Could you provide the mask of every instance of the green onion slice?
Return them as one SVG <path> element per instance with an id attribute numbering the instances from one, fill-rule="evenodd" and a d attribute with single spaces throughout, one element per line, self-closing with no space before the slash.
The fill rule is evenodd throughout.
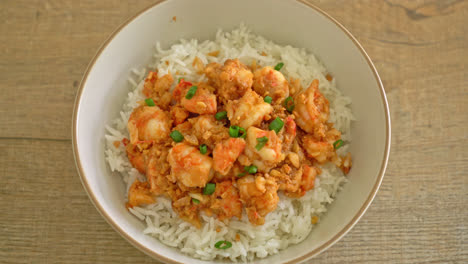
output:
<path id="1" fill-rule="evenodd" d="M 265 102 L 271 104 L 272 102 L 272 97 L 268 96 L 265 96 L 264 101 Z"/>
<path id="2" fill-rule="evenodd" d="M 145 99 L 145 102 L 147 106 L 155 106 L 156 105 L 153 100 L 152 98 L 149 98 Z"/>
<path id="3" fill-rule="evenodd" d="M 222 241 L 218 241 L 215 245 L 216 248 L 219 249 L 227 249 L 231 247 L 232 247 L 232 243 L 228 241 L 226 241 L 220 240 Z"/>
<path id="4" fill-rule="evenodd" d="M 280 71 L 281 69 L 284 65 L 284 63 L 282 62 L 278 63 L 274 68 L 276 71 Z"/>
<path id="5" fill-rule="evenodd" d="M 295 103 L 293 98 L 290 96 L 286 98 L 284 102 L 284 105 L 286 109 L 289 113 L 293 113 L 291 112 L 293 111 L 295 107 Z"/>
<path id="6" fill-rule="evenodd" d="M 276 119 L 271 122 L 269 126 L 269 130 L 273 130 L 277 133 L 279 133 L 279 132 L 282 128 L 284 126 L 284 122 L 278 117 L 276 117 Z"/>
<path id="7" fill-rule="evenodd" d="M 336 141 L 333 143 L 333 145 L 334 149 L 338 149 L 343 146 L 344 142 L 340 139 Z"/>
<path id="8" fill-rule="evenodd" d="M 181 76 L 178 80 L 178 84 L 179 83 L 185 79 L 182 77 Z"/>
<path id="9" fill-rule="evenodd" d="M 234 138 L 237 138 L 239 134 L 239 127 L 237 126 L 230 126 L 229 129 L 229 135 Z"/>
<path id="10" fill-rule="evenodd" d="M 200 202 L 198 199 L 192 198 L 192 202 L 195 204 L 199 204 Z"/>
<path id="11" fill-rule="evenodd" d="M 252 166 L 246 166 L 245 165 L 244 170 L 247 172 L 251 174 L 253 174 L 257 173 L 257 167 L 254 165 L 250 165 Z"/>
<path id="12" fill-rule="evenodd" d="M 215 114 L 215 119 L 218 120 L 222 120 L 227 118 L 227 113 L 226 111 L 222 111 Z"/>
<path id="13" fill-rule="evenodd" d="M 262 149 L 266 144 L 268 141 L 268 137 L 264 136 L 260 138 L 258 138 L 256 139 L 258 143 L 256 143 L 258 144 L 254 147 L 258 150 Z"/>
<path id="14" fill-rule="evenodd" d="M 246 135 L 246 130 L 244 128 L 240 127 L 239 128 L 239 132 L 240 132 L 242 133 L 238 136 L 241 138 L 245 139 L 247 134 Z"/>
<path id="15" fill-rule="evenodd" d="M 206 144 L 202 144 L 202 146 L 201 144 L 199 148 L 200 150 L 201 155 L 202 154 L 206 154 L 207 152 L 207 145 Z"/>
<path id="16" fill-rule="evenodd" d="M 205 187 L 203 189 L 203 194 L 208 195 L 209 195 L 213 194 L 216 188 L 216 184 L 214 183 L 207 183 Z"/>
<path id="17" fill-rule="evenodd" d="M 187 92 L 185 98 L 188 99 L 194 98 L 192 97 L 194 96 L 196 92 L 198 87 L 196 86 L 192 86 Z"/>
<path id="18" fill-rule="evenodd" d="M 180 142 L 183 141 L 184 137 L 178 130 L 175 130 L 170 133 L 170 137 L 176 142 Z"/>
<path id="19" fill-rule="evenodd" d="M 244 128 L 237 126 L 230 126 L 229 131 L 229 135 L 234 138 L 244 138 L 245 140 L 247 133 L 246 135 L 246 130 Z"/>
<path id="20" fill-rule="evenodd" d="M 246 173 L 245 172 L 237 174 L 237 177 L 242 177 L 246 175 Z"/>

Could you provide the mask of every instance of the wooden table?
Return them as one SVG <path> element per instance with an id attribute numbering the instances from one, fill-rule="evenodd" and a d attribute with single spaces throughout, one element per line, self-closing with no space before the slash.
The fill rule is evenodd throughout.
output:
<path id="1" fill-rule="evenodd" d="M 337 19 L 355 35 L 373 59 L 386 89 L 392 116 L 392 147 L 388 169 L 380 190 L 371 207 L 357 225 L 339 242 L 309 263 L 468 263 L 468 22 L 468 1 L 415 1 L 391 0 L 383 1 L 309 0 Z M 129 244 L 107 224 L 90 202 L 81 184 L 75 168 L 71 145 L 71 127 L 72 109 L 77 88 L 87 65 L 101 44 L 115 28 L 138 11 L 150 4 L 152 0 L 122 2 L 117 0 L 84 1 L 64 0 L 49 1 L 1 0 L 0 5 L 0 204 L 0 263 L 156 263 L 151 259 Z"/>

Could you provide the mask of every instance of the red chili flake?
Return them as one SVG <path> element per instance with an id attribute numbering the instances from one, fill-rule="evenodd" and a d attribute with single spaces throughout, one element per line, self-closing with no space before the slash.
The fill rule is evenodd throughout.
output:
<path id="1" fill-rule="evenodd" d="M 125 145 L 123 146 L 127 146 L 130 142 L 127 138 L 123 138 L 122 141 L 122 143 Z"/>

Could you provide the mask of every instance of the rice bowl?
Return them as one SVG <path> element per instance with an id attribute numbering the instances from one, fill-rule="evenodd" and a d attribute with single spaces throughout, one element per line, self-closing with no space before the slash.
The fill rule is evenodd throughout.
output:
<path id="1" fill-rule="evenodd" d="M 329 246 L 331 244 L 329 243 L 321 244 L 328 240 L 328 235 L 325 235 L 322 239 L 322 234 L 326 234 L 321 231 L 322 230 L 327 230 L 327 229 L 331 230 L 328 226 L 331 224 L 335 223 L 335 224 L 339 229 L 343 228 L 343 225 L 337 223 L 335 219 L 336 211 L 336 207 L 340 208 L 341 206 L 342 208 L 342 201 L 341 203 L 339 198 L 334 205 L 333 212 L 333 217 L 327 217 L 323 219 L 331 219 L 330 223 L 326 223 L 330 221 L 325 221 L 320 223 L 320 231 L 314 232 L 314 237 L 317 244 L 317 245 L 325 245 Z M 353 182 L 355 180 L 354 177 L 350 177 L 351 181 L 346 187 L 340 194 L 340 195 L 344 195 L 346 197 L 348 196 L 349 192 L 350 191 L 354 193 L 355 202 L 352 203 L 347 205 L 352 207 L 349 209 L 345 209 L 349 211 L 351 208 L 355 208 L 355 204 L 361 199 L 359 193 L 354 192 L 355 188 L 356 187 L 352 187 L 355 186 Z M 280 253 L 282 261 L 287 261 L 292 259 L 296 259 L 296 257 L 298 253 L 297 249 L 301 249 L 301 247 L 303 251 L 304 249 L 301 242 L 301 246 L 297 247 L 290 247 L 286 250 L 284 252 L 288 252 L 284 255 L 282 250 Z M 149 250 L 149 248 L 153 248 L 153 246 L 148 243 L 154 243 L 149 241 L 151 240 L 146 240 L 145 238 L 141 237 L 134 232 L 132 230 L 132 236 L 140 242 L 135 242 L 136 241 L 127 236 L 130 240 L 138 244 L 142 242 L 145 246 L 142 248 L 145 249 L 147 253 L 151 253 L 153 255 Z M 163 247 L 156 246 L 159 247 L 158 251 L 161 252 L 168 252 L 166 253 L 161 253 L 166 256 L 170 258 L 170 259 L 165 258 L 156 253 L 156 256 L 160 259 L 165 259 L 165 261 L 173 262 L 170 260 L 173 259 L 178 259 L 178 261 L 182 261 L 183 258 L 177 257 L 172 253 L 168 253 L 173 251 L 168 251 L 168 250 Z M 358 99 L 357 105 L 357 107 L 355 103 L 356 98 L 358 98 L 353 95 L 354 91 L 350 93 L 352 95 L 353 101 L 353 108 L 357 108 L 357 112 L 353 111 L 356 115 L 359 121 L 364 120 L 363 124 L 367 123 L 365 119 L 361 119 L 362 113 L 360 109 L 361 102 Z M 94 182 L 91 186 L 86 182 L 88 182 L 92 179 L 87 176 L 83 179 L 85 186 L 88 186 L 87 189 L 90 193 L 91 196 L 97 195 L 97 193 L 92 186 L 96 186 Z M 88 161 L 87 161 L 83 163 L 83 160 L 88 160 L 84 156 L 80 155 L 78 156 L 77 157 L 77 163 L 85 165 L 85 167 L 79 169 L 83 177 L 83 169 L 88 172 L 89 168 L 86 164 L 88 164 Z M 95 197 L 93 199 L 97 204 L 98 207 L 102 209 L 100 210 L 104 212 L 112 212 L 107 209 L 103 211 L 102 206 L 106 207 L 104 208 L 110 208 L 108 207 L 110 206 L 105 204 L 109 202 L 105 202 L 100 198 L 98 196 L 97 201 Z M 111 222 L 116 228 L 120 230 L 124 229 L 126 230 L 129 228 L 125 225 L 121 225 L 121 221 L 117 219 L 113 216 Z M 335 66 L 331 67 L 331 72 L 334 73 L 336 72 L 336 77 L 339 82 L 340 79 L 341 81 L 340 76 L 342 76 L 339 69 L 337 70 Z M 84 84 L 86 84 L 92 81 L 94 77 L 95 76 L 91 74 L 88 78 Z M 318 249 L 323 250 L 324 248 L 323 246 L 321 247 L 311 246 L 316 249 L 314 249 L 313 254 L 316 254 Z M 363 183 L 359 176 L 356 180 L 356 184 L 360 184 L 364 187 Z M 361 133 L 359 129 L 355 131 L 355 129 L 353 129 L 353 136 L 357 135 L 355 134 L 361 135 Z M 80 96 L 78 98 L 82 101 L 86 99 L 85 93 L 84 92 L 82 96 L 80 92 Z M 343 236 L 343 232 L 342 231 L 338 236 L 334 236 L 333 240 L 330 241 L 336 241 L 337 237 Z M 131 220 L 128 218 L 124 217 L 125 219 L 129 219 L 124 221 L 131 221 L 133 225 L 137 226 L 135 221 Z M 368 175 L 368 172 L 363 171 L 359 169 L 360 174 L 363 175 Z M 377 185 L 373 185 L 374 187 L 373 186 L 374 191 L 372 191 L 373 195 L 369 196 L 372 197 L 375 193 L 375 186 L 379 187 L 378 186 L 378 183 Z M 347 221 L 352 219 L 350 218 L 344 217 L 342 221 Z M 113 182 L 114 180 L 110 179 L 109 177 L 105 176 L 107 180 L 105 181 L 109 182 L 109 180 Z M 106 190 L 101 188 L 101 191 L 104 191 L 103 195 L 107 195 Z M 78 135 L 83 135 L 83 134 L 81 129 L 79 129 Z M 141 212 L 137 212 L 137 210 L 135 210 L 136 214 L 142 214 L 143 211 L 140 209 Z M 355 217 L 351 223 L 355 223 L 358 217 L 357 218 Z M 141 73 L 143 72 L 139 69 L 134 73 Z M 347 225 L 345 230 L 349 230 L 350 225 Z M 118 111 L 114 111 L 113 118 L 115 118 L 115 113 L 118 113 Z M 362 140 L 360 135 L 358 138 L 358 142 Z M 369 203 L 369 199 L 366 203 L 365 202 L 366 208 Z M 112 222 L 119 223 L 116 227 Z M 261 253 L 257 252 L 254 253 L 256 254 L 260 254 L 257 256 L 261 256 Z M 127 75 L 129 67 L 128 66 L 125 75 Z M 212 256 L 204 256 L 206 258 L 212 258 Z M 319 52 L 321 54 L 320 57 L 324 57 L 323 53 Z M 327 66 L 330 61 L 331 60 L 327 59 Z M 334 231 L 330 231 L 332 232 L 328 234 L 333 234 L 336 232 Z M 75 133 L 74 140 L 76 140 L 77 136 Z M 138 78 L 135 78 L 135 82 L 138 82 Z M 368 197 L 366 192 L 362 194 Z M 157 201 L 160 203 L 165 203 L 160 200 Z M 359 216 L 362 215 L 362 209 L 359 214 Z M 353 145 L 355 141 L 355 136 L 353 139 Z M 355 171 L 355 173 L 351 176 L 357 176 Z M 349 184 L 353 184 L 352 186 L 348 188 Z M 345 78 L 344 80 L 349 81 L 351 80 Z M 163 45 L 167 48 L 167 43 Z M 84 108 L 80 108 L 81 110 L 79 111 L 83 111 Z M 146 227 L 145 227 L 139 232 L 143 231 Z M 82 143 L 78 143 L 78 145 L 84 144 Z M 259 32 L 255 29 L 254 30 L 255 32 Z M 106 217 L 107 219 L 111 219 L 107 216 Z M 126 234 L 130 231 L 125 231 Z M 312 241 L 309 239 L 307 239 L 307 241 Z M 202 258 L 203 256 L 199 256 L 199 258 Z M 320 43 L 319 45 L 316 47 L 320 47 Z M 354 85 L 350 87 L 356 87 Z M 388 125 L 386 129 L 389 129 Z M 83 149 L 83 146 L 79 148 Z M 380 182 L 381 178 L 380 176 L 380 180 L 377 182 Z M 112 213 L 112 216 L 116 214 Z M 343 88 L 342 84 L 340 87 Z M 105 112 L 108 113 L 107 109 Z M 311 257 L 310 253 L 308 256 Z M 104 123 L 109 123 L 108 121 Z M 273 251 L 269 254 L 273 253 L 274 249 Z M 76 141 L 73 142 L 76 144 Z M 388 141 L 385 143 L 388 144 Z M 250 27 L 251 23 L 249 23 Z M 82 137 L 78 137 L 78 139 L 80 138 Z M 75 145 L 75 149 L 76 151 L 76 147 Z M 385 159 L 386 161 L 386 157 L 385 155 Z M 347 94 L 349 94 L 349 91 L 348 92 Z M 242 260 L 242 256 L 241 259 L 239 260 Z M 192 261 L 196 262 L 195 260 Z M 80 140 L 77 141 L 80 142 Z M 81 167 L 81 165 L 78 166 Z M 122 195 L 122 193 L 119 194 Z M 101 196 L 101 194 L 98 195 Z M 388 138 L 386 139 L 389 140 Z M 119 199 L 121 198 L 116 198 Z M 292 253 L 295 252 L 297 253 Z M 165 255 L 168 254 L 170 255 Z M 272 258 L 267 258 L 270 259 Z M 388 132 L 387 135 L 388 136 Z"/>

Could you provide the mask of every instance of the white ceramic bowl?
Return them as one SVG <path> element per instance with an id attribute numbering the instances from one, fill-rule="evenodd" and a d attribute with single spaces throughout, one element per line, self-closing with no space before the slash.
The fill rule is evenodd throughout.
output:
<path id="1" fill-rule="evenodd" d="M 73 122 L 73 145 L 76 164 L 84 186 L 94 204 L 109 224 L 132 244 L 154 258 L 169 263 L 206 263 L 181 254 L 178 250 L 165 246 L 156 239 L 142 234 L 145 225 L 128 212 L 125 207 L 123 181 L 111 173 L 104 159 L 104 126 L 117 116 L 128 90 L 126 81 L 131 68 L 145 66 L 150 62 L 155 42 L 159 41 L 166 47 L 182 38 L 213 39 L 217 28 L 231 29 L 243 22 L 255 32 L 276 42 L 306 48 L 314 53 L 334 75 L 339 89 L 352 99 L 352 110 L 358 120 L 352 124 L 353 140 L 350 149 L 353 155 L 353 168 L 348 176 L 350 180 L 345 186 L 318 225 L 304 242 L 290 247 L 276 255 L 258 261 L 262 263 L 296 263 L 310 258 L 329 247 L 347 233 L 365 212 L 376 194 L 382 180 L 388 159 L 390 144 L 390 116 L 384 90 L 375 68 L 364 50 L 352 35 L 335 20 L 316 7 L 294 0 L 221 1 L 217 0 L 172 0 L 160 2 L 144 10 L 118 28 L 104 44 L 88 67 L 77 94 Z M 177 22 L 172 21 L 173 16 L 177 16 Z"/>

